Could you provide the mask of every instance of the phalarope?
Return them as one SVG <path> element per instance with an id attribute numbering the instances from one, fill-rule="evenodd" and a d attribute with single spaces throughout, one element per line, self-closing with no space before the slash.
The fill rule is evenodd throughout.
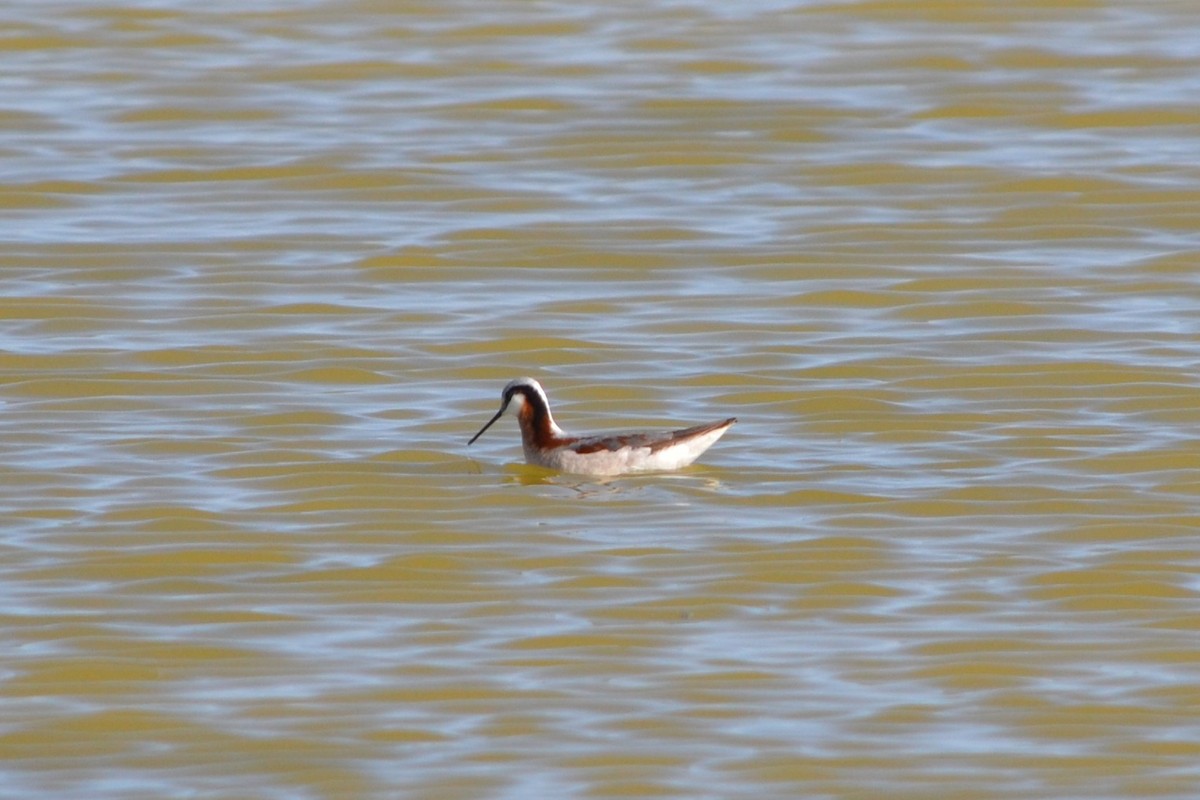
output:
<path id="1" fill-rule="evenodd" d="M 638 472 L 672 471 L 689 465 L 711 446 L 736 422 L 736 417 L 664 433 L 628 433 L 578 437 L 569 435 L 556 424 L 551 414 L 547 397 L 540 384 L 532 378 L 522 377 L 513 380 L 504 387 L 500 409 L 467 444 L 472 444 L 511 408 L 515 409 L 521 431 L 525 458 L 528 463 L 568 473 L 607 476 Z"/>

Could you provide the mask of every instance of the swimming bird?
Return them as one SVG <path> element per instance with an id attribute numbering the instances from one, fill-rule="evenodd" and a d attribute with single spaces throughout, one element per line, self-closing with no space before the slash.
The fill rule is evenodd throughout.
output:
<path id="1" fill-rule="evenodd" d="M 503 389 L 500 409 L 467 444 L 472 444 L 494 423 L 510 409 L 514 409 L 520 426 L 526 462 L 563 472 L 599 476 L 611 476 L 630 473 L 677 470 L 690 464 L 719 439 L 737 420 L 732 418 L 670 432 L 654 433 L 641 432 L 577 437 L 567 434 L 553 419 L 546 394 L 540 384 L 532 378 L 520 377 L 509 382 Z"/>

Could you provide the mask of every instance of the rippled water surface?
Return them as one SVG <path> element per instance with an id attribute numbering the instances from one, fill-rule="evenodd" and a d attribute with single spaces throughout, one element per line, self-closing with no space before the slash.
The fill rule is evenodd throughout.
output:
<path id="1" fill-rule="evenodd" d="M 0 13 L 0 797 L 76 798 L 601 797 L 1194 798 L 1200 790 L 1200 12 L 1191 0 L 1014 2 L 296 2 L 17 0 Z M 565 428 L 587 431 L 741 419 L 699 463 L 681 473 L 595 482 L 525 467 L 511 419 L 466 448 L 510 377 L 541 379 Z"/>

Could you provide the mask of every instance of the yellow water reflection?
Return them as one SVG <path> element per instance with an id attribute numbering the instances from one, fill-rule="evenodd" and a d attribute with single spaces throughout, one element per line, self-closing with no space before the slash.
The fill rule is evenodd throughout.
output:
<path id="1" fill-rule="evenodd" d="M 220 1 L 138 8 L 74 2 L 6 10 L 0 176 L 0 608 L 0 795 L 19 797 L 425 796 L 430 797 L 1194 797 L 1200 787 L 1197 677 L 1200 378 L 1194 12 L 1184 3 L 780 3 L 607 5 L 307 3 L 245 8 Z M 468 451 L 465 445 L 512 376 L 542 379 L 564 425 L 584 431 L 667 426 L 736 414 L 739 426 L 685 473 L 592 482 L 524 466 L 511 420 Z"/>

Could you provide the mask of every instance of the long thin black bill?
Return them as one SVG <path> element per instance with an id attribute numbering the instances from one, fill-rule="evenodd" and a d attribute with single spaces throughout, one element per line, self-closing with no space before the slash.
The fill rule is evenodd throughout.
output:
<path id="1" fill-rule="evenodd" d="M 472 444 L 494 423 L 502 416 L 506 407 L 502 407 L 470 440 L 468 446 Z"/>

